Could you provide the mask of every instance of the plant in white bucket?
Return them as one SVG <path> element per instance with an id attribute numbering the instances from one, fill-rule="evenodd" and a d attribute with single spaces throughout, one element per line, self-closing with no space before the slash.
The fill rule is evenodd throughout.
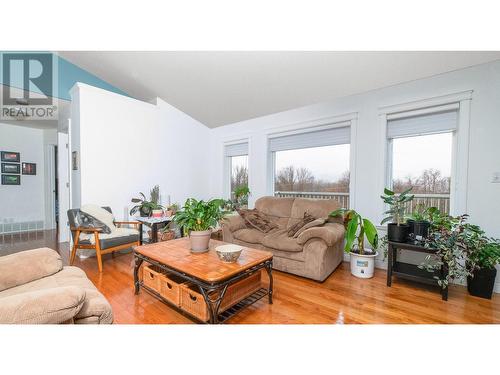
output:
<path id="1" fill-rule="evenodd" d="M 378 233 L 376 228 L 372 222 L 362 216 L 354 210 L 338 209 L 329 214 L 333 217 L 342 217 L 346 228 L 345 237 L 345 244 L 344 251 L 350 254 L 350 267 L 352 275 L 361 278 L 369 278 L 373 277 L 374 271 L 375 259 L 378 254 L 376 250 L 378 246 Z M 365 238 L 372 248 L 365 248 Z"/>

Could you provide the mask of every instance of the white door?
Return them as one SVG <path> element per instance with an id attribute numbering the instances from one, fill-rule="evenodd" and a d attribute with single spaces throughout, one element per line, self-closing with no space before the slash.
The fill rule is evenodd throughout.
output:
<path id="1" fill-rule="evenodd" d="M 68 224 L 67 211 L 70 207 L 70 190 L 69 171 L 70 173 L 69 164 L 69 139 L 68 134 L 58 132 L 58 171 L 59 215 L 59 242 L 68 242 L 70 238 L 70 233 Z"/>

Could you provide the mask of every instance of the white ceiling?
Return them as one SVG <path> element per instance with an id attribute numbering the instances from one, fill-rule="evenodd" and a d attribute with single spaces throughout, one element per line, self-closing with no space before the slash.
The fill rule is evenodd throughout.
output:
<path id="1" fill-rule="evenodd" d="M 148 101 L 158 96 L 209 127 L 215 127 L 340 97 L 346 96 L 500 59 L 500 52 L 79 52 L 58 52 L 62 57 L 85 69 L 138 99 Z"/>

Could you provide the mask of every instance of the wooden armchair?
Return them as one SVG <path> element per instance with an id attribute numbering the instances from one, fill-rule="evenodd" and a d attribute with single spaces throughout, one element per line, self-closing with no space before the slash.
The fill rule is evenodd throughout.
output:
<path id="1" fill-rule="evenodd" d="M 82 221 L 80 217 L 81 210 L 77 209 L 70 209 L 68 212 L 68 217 L 73 240 L 73 245 L 70 257 L 70 265 L 73 264 L 78 249 L 86 249 L 95 250 L 96 254 L 99 272 L 102 272 L 102 255 L 140 245 L 142 228 L 142 223 L 135 221 L 114 221 L 115 227 L 121 227 L 128 224 L 138 230 L 138 234 L 131 234 L 118 237 L 106 238 L 100 238 L 101 228 L 87 227 L 81 225 Z M 87 240 L 80 240 L 80 234 L 87 233 L 93 234 L 94 238 L 94 242 Z M 111 213 L 111 207 L 102 207 Z"/>

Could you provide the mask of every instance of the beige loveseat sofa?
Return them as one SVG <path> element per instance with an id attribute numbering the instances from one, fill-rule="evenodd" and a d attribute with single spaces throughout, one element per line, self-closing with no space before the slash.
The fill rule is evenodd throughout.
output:
<path id="1" fill-rule="evenodd" d="M 60 255 L 54 250 L 47 248 L 39 248 L 0 257 L 0 323 L 9 324 L 53 324 L 64 323 L 97 324 L 112 323 L 113 319 L 112 309 L 109 303 L 86 276 L 84 271 L 76 267 L 63 267 Z"/>
<path id="2" fill-rule="evenodd" d="M 238 215 L 229 216 L 222 226 L 224 241 L 254 248 L 263 249 L 273 252 L 273 268 L 323 282 L 343 260 L 343 250 L 344 228 L 339 219 L 330 218 L 323 226 L 310 228 L 301 233 L 297 238 L 288 237 L 287 230 L 304 217 L 305 211 L 316 218 L 327 218 L 329 213 L 339 208 L 338 202 L 334 200 L 295 198 L 262 197 L 257 200 L 255 204 L 256 209 L 266 214 L 279 227 L 266 234 L 255 229 L 248 228 L 243 219 Z"/>

